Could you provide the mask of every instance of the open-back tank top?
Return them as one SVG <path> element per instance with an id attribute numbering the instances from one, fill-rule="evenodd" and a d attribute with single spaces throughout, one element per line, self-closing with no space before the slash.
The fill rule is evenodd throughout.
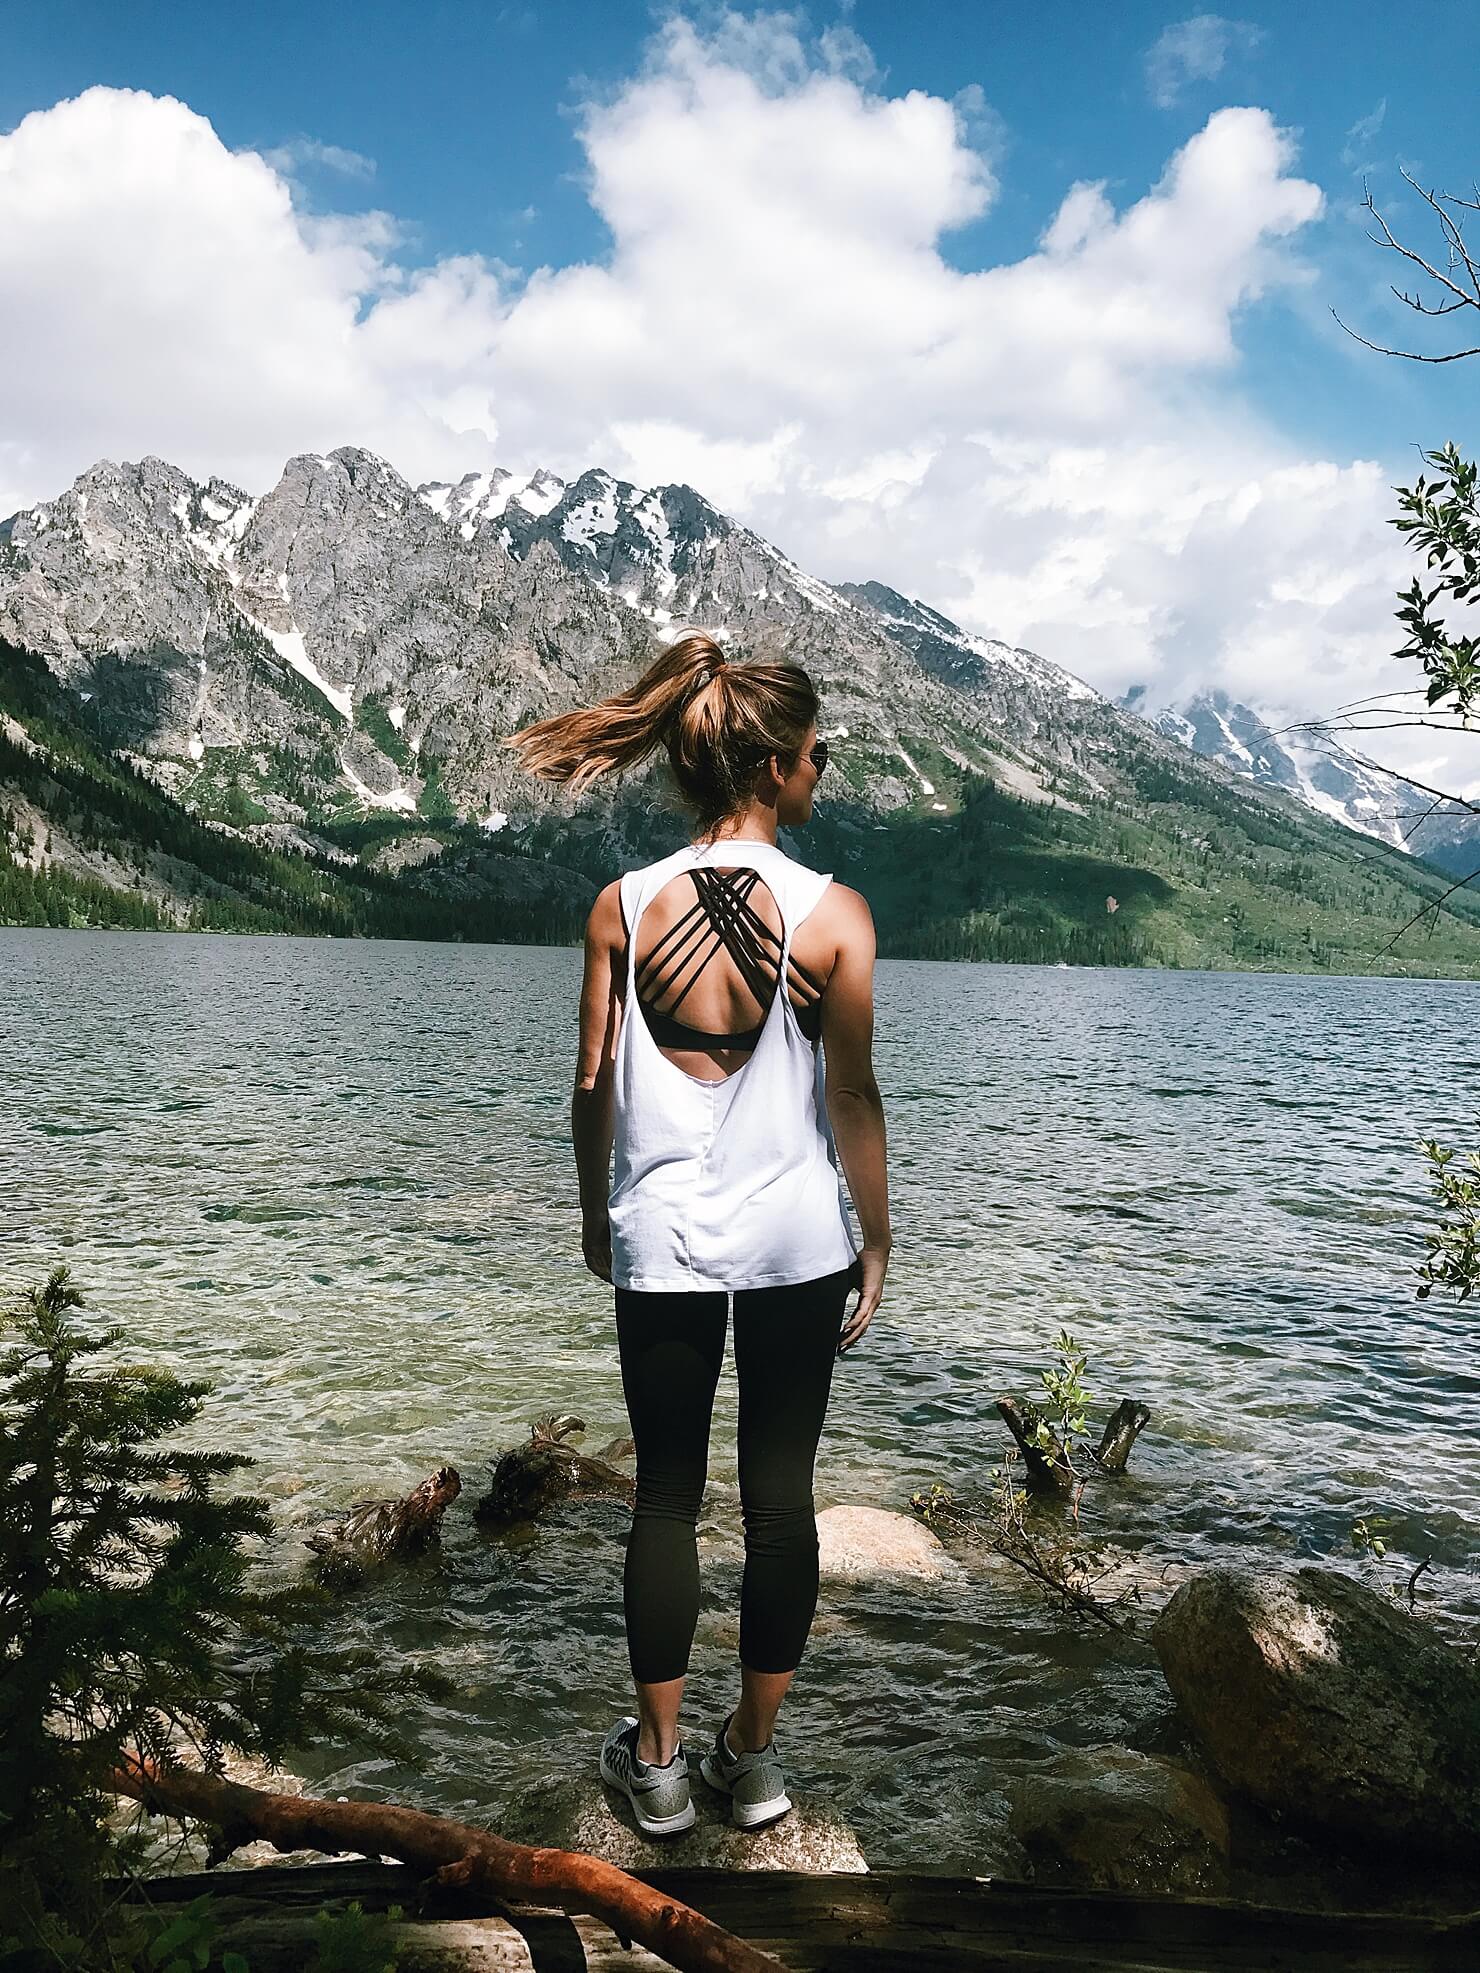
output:
<path id="1" fill-rule="evenodd" d="M 832 882 L 764 842 L 730 839 L 685 848 L 622 877 L 619 891 L 627 941 L 623 1009 L 616 1047 L 614 1168 L 609 1203 L 614 1284 L 634 1290 L 730 1290 L 797 1283 L 846 1268 L 857 1253 L 824 1100 L 817 982 L 791 959 L 792 935 Z M 765 1012 L 758 1026 L 740 1035 L 711 1035 L 676 1020 L 676 1010 L 706 960 L 722 943 Z M 637 964 L 638 928 L 644 909 L 666 884 L 684 872 L 694 876 L 697 900 Z M 691 1075 L 661 1053 L 666 1046 L 744 1048 L 748 1058 L 728 1076 L 710 1081 Z M 768 888 L 782 920 L 779 940 L 749 899 L 756 880 Z M 662 1015 L 649 1003 L 677 986 L 681 989 Z M 789 980 L 806 999 L 801 1014 L 792 1004 Z M 639 995 L 639 972 L 650 1001 Z"/>

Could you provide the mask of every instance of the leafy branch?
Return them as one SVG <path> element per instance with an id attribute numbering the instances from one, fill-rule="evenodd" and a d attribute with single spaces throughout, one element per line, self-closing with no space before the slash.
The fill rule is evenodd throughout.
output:
<path id="1" fill-rule="evenodd" d="M 1431 1190 L 1439 1210 L 1439 1219 L 1425 1236 L 1427 1256 L 1417 1271 L 1419 1276 L 1418 1299 L 1427 1299 L 1436 1287 L 1451 1293 L 1465 1301 L 1480 1285 L 1480 1151 L 1472 1150 L 1462 1158 L 1451 1148 L 1426 1139 L 1420 1147 L 1429 1165 Z"/>

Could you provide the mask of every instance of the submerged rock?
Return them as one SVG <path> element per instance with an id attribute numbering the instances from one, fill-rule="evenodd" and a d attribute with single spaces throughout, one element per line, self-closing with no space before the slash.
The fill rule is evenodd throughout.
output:
<path id="1" fill-rule="evenodd" d="M 1204 1780 L 1159 1758 L 1112 1745 L 1066 1751 L 1045 1769 L 1020 1778 L 1010 1789 L 1010 1831 L 1028 1853 L 1037 1881 L 1101 1890 L 1214 1895 L 1226 1890 L 1230 1837 L 1227 1811 Z"/>
<path id="2" fill-rule="evenodd" d="M 911 1515 L 859 1505 L 841 1505 L 828 1508 L 817 1515 L 820 1572 L 825 1578 L 859 1580 L 888 1576 L 904 1576 L 919 1579 L 951 1579 L 961 1574 L 960 1565 L 950 1556 L 936 1535 Z"/>
<path id="3" fill-rule="evenodd" d="M 701 1867 L 728 1870 L 787 1870 L 816 1873 L 866 1873 L 868 1866 L 852 1832 L 831 1812 L 799 1803 L 776 1823 L 755 1832 L 740 1831 L 730 1819 L 730 1801 L 699 1779 L 696 1759 L 691 1770 L 691 1789 L 697 1817 L 692 1828 L 677 1836 L 655 1839 L 637 1832 L 624 1794 L 608 1788 L 596 1777 L 555 1776 L 531 1788 L 498 1817 L 498 1833 L 514 1841 L 581 1851 L 628 1870 Z"/>
<path id="4" fill-rule="evenodd" d="M 1173 1597 L 1151 1632 L 1166 1679 L 1203 1751 L 1223 1780 L 1262 1806 L 1342 1839 L 1457 1852 L 1480 1862 L 1480 1674 L 1425 1624 L 1363 1584 L 1333 1571 L 1308 1566 L 1286 1576 L 1213 1569 L 1191 1578 Z"/>

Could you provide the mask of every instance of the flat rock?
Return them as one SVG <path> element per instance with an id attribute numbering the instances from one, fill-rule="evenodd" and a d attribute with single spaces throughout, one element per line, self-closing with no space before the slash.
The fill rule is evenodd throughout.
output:
<path id="1" fill-rule="evenodd" d="M 1472 1861 L 1480 1857 L 1480 1674 L 1425 1623 L 1353 1578 L 1308 1566 L 1287 1575 L 1210 1569 L 1183 1584 L 1151 1632 L 1166 1679 L 1201 1748 L 1221 1779 L 1263 1807 L 1342 1840 L 1451 1852 Z"/>
<path id="2" fill-rule="evenodd" d="M 1205 1780 L 1162 1759 L 1115 1745 L 1067 1750 L 1045 1768 L 1021 1778 L 1010 1787 L 1010 1829 L 1029 1855 L 1036 1881 L 1098 1890 L 1211 1895 L 1226 1890 L 1230 1836 L 1227 1812 Z"/>
<path id="3" fill-rule="evenodd" d="M 676 1837 L 652 1838 L 637 1832 L 626 1797 L 594 1777 L 553 1776 L 521 1795 L 498 1819 L 498 1833 L 517 1842 L 575 1850 L 599 1857 L 623 1869 L 698 1868 L 865 1873 L 868 1866 L 852 1832 L 833 1813 L 799 1802 L 777 1822 L 755 1833 L 738 1830 L 731 1820 L 729 1801 L 698 1778 L 696 1764 L 690 1784 L 697 1817 L 693 1828 Z"/>
<path id="4" fill-rule="evenodd" d="M 909 1514 L 858 1505 L 837 1505 L 817 1514 L 820 1574 L 825 1578 L 855 1580 L 902 1576 L 917 1579 L 951 1579 L 961 1574 L 960 1566 L 929 1528 Z"/>

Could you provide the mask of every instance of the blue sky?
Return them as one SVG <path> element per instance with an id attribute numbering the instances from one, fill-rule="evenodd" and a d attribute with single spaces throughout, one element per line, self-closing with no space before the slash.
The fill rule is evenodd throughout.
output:
<path id="1" fill-rule="evenodd" d="M 43 497 L 99 455 L 151 451 L 258 486 L 289 450 L 366 442 L 415 479 L 501 462 L 689 479 L 827 577 L 883 576 L 991 632 L 1029 641 L 1111 691 L 1142 681 L 1170 696 L 1212 683 L 1286 711 L 1384 681 L 1390 576 L 1403 570 L 1384 518 L 1417 446 L 1474 432 L 1480 362 L 1430 368 L 1369 355 L 1330 321 L 1331 303 L 1378 340 L 1404 340 L 1418 327 L 1386 293 L 1395 268 L 1362 237 L 1362 180 L 1415 245 L 1434 241 L 1399 168 L 1458 191 L 1480 170 L 1472 81 L 1480 58 L 1480 6 L 1431 0 L 1418 16 L 1372 2 L 1242 5 L 1221 15 L 1152 4 L 817 5 L 803 11 L 593 4 L 257 4 L 242 11 L 60 3 L 4 13 L 0 158 L 19 210 L 61 216 L 0 231 L 0 301 L 10 303 L 29 394 L 1 405 L 0 506 Z M 1089 202 L 1047 261 L 1042 239 L 1070 195 Z M 100 296 L 93 342 L 75 302 Z"/>

